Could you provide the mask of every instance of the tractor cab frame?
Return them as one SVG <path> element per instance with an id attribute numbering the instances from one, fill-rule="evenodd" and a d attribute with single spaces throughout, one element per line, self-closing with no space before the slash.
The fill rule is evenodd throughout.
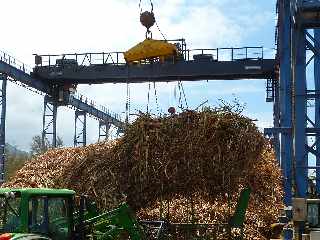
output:
<path id="1" fill-rule="evenodd" d="M 52 239 L 73 239 L 75 234 L 74 229 L 73 215 L 74 207 L 73 205 L 74 201 L 75 192 L 71 190 L 57 189 L 0 189 L 0 233 L 12 233 L 17 234 L 22 233 L 24 234 L 29 233 L 46 236 Z"/>

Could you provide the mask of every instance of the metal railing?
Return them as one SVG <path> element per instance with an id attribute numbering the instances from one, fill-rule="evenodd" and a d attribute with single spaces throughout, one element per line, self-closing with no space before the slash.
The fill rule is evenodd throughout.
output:
<path id="1" fill-rule="evenodd" d="M 41 59 L 40 63 L 37 65 L 38 67 L 45 66 L 68 66 L 72 65 L 81 67 L 82 66 L 101 65 L 105 64 L 118 65 L 125 65 L 126 63 L 124 57 L 123 52 L 110 52 L 108 53 L 103 52 L 99 53 L 82 53 L 50 55 L 36 55 L 36 57 L 40 57 Z M 240 48 L 218 48 L 196 49 L 190 49 L 182 48 L 180 53 L 184 61 L 194 61 L 196 57 L 200 55 L 205 56 L 212 58 L 212 61 L 233 61 L 249 59 L 264 59 L 264 47 L 242 47 Z"/>
<path id="2" fill-rule="evenodd" d="M 240 48 L 225 48 L 203 49 L 190 49 L 186 50 L 186 61 L 190 61 L 195 59 L 195 56 L 201 55 L 205 55 L 211 57 L 213 61 L 233 61 L 249 59 L 263 59 L 264 57 L 264 51 L 263 47 L 242 47 Z"/>
<path id="3" fill-rule="evenodd" d="M 8 54 L 0 50 L 0 61 L 2 61 L 24 72 L 28 74 L 30 74 L 32 72 L 32 68 L 24 63 L 20 61 Z"/>
<path id="4" fill-rule="evenodd" d="M 68 60 L 72 60 L 80 66 L 100 65 L 103 64 L 111 64 L 116 65 L 125 64 L 124 55 L 123 57 L 123 52 L 102 52 L 98 53 L 79 53 L 81 54 L 75 53 L 64 54 L 52 55 L 34 55 L 40 57 L 41 57 L 41 62 L 38 66 L 56 66 L 57 64 L 57 60 L 61 62 L 59 63 L 67 62 Z"/>
<path id="5" fill-rule="evenodd" d="M 120 114 L 115 113 L 110 110 L 104 106 L 96 103 L 97 102 L 91 99 L 90 99 L 82 94 L 76 92 L 76 93 L 71 95 L 70 97 L 72 97 L 97 109 L 102 112 L 119 121 L 120 122 L 122 122 Z"/>

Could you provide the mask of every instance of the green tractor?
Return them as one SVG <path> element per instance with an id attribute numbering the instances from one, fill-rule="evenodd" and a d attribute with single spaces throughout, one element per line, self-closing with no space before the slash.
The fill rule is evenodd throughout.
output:
<path id="1" fill-rule="evenodd" d="M 103 240 L 126 239 L 136 240 L 153 239 L 173 239 L 169 232 L 173 232 L 180 228 L 187 228 L 187 231 L 193 233 L 199 228 L 203 229 L 209 227 L 209 225 L 185 224 L 174 224 L 163 221 L 149 222 L 145 221 L 138 222 L 127 204 L 121 204 L 118 208 L 108 212 L 102 213 L 98 213 L 96 206 L 84 197 L 80 197 L 79 201 L 77 201 L 75 191 L 64 189 L 6 189 L 4 188 L 0 190 L 0 240 L 71 240 L 75 239 L 80 240 Z M 226 229 L 238 228 L 242 230 L 251 189 L 244 189 L 241 194 L 234 215 L 226 225 Z M 156 228 L 156 233 L 151 236 L 149 235 L 150 225 L 154 230 L 154 225 L 158 225 Z"/>
<path id="2" fill-rule="evenodd" d="M 126 204 L 122 204 L 116 209 L 108 213 L 98 214 L 94 204 L 90 204 L 83 196 L 80 200 L 80 208 L 75 205 L 75 192 L 71 190 L 61 189 L 0 189 L 0 235 L 0 240 L 7 240 L 11 239 L 28 240 L 45 239 L 49 240 L 90 239 L 117 239 L 124 232 L 128 233 L 133 240 L 144 239 L 143 231 Z"/>

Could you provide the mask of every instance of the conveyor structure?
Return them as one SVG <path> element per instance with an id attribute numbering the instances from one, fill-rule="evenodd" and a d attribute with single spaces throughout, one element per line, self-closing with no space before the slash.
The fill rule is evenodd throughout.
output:
<path id="1" fill-rule="evenodd" d="M 60 106 L 68 106 L 73 108 L 76 110 L 75 119 L 75 124 L 77 121 L 79 110 L 85 118 L 87 114 L 90 116 L 96 118 L 99 122 L 99 128 L 102 123 L 109 126 L 112 125 L 118 129 L 118 132 L 122 132 L 125 127 L 125 123 L 121 120 L 120 115 L 113 113 L 106 108 L 98 105 L 93 101 L 84 96 L 69 91 L 65 84 L 51 84 L 35 77 L 31 74 L 32 70 L 31 68 L 9 55 L 1 51 L 0 54 L 0 79 L 2 83 L 0 91 L 0 105 L 1 109 L 0 136 L 0 181 L 4 180 L 5 138 L 5 127 L 6 105 L 6 94 L 7 80 L 11 81 L 38 93 L 44 96 L 44 105 L 43 124 L 42 141 L 51 136 L 51 142 L 52 146 L 56 146 L 56 137 L 57 139 L 56 129 L 57 108 Z M 82 122 L 80 133 L 76 124 L 74 140 L 75 145 L 81 144 L 86 145 L 86 127 L 85 122 Z"/>

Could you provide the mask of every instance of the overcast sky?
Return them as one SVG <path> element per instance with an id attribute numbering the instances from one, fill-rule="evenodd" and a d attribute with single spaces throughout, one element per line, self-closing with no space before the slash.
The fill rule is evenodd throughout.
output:
<path id="1" fill-rule="evenodd" d="M 31 66 L 34 64 L 32 53 L 45 54 L 95 52 L 124 51 L 145 39 L 145 29 L 140 25 L 139 18 L 138 0 L 31 0 L 25 1 L 19 0 L 1 1 L 1 28 L 0 49 L 8 53 Z M 258 46 L 264 46 L 266 53 L 272 56 L 274 45 L 275 13 L 275 0 L 268 1 L 254 0 L 154 0 L 154 9 L 156 18 L 161 30 L 168 39 L 186 38 L 188 48 L 204 48 Z M 246 105 L 245 114 L 255 119 L 260 128 L 272 126 L 272 104 L 265 102 L 265 80 L 245 80 L 241 81 L 203 81 L 188 83 L 183 83 L 189 107 L 194 108 L 208 99 L 208 105 L 217 105 L 220 99 L 231 101 L 235 96 Z M 31 138 L 42 131 L 43 97 L 11 83 L 8 86 L 6 130 L 7 137 L 6 141 L 24 150 L 29 150 Z M 95 100 L 100 104 L 117 113 L 125 112 L 126 94 L 126 85 L 105 84 L 93 86 L 84 85 L 79 87 L 78 91 Z M 160 111 L 165 112 L 169 106 L 178 106 L 179 91 L 176 83 L 155 84 Z M 73 145 L 74 111 L 62 106 L 58 112 L 58 135 L 62 137 L 65 145 Z M 146 111 L 147 106 L 148 84 L 130 84 L 131 100 L 131 109 L 133 113 L 137 110 Z M 97 142 L 98 132 L 98 122 L 93 119 L 88 119 L 88 142 Z M 157 113 L 156 100 L 152 83 L 150 94 L 150 107 L 153 113 Z M 162 38 L 157 29 L 153 28 L 153 37 L 158 39 Z M 143 5 L 144 10 L 149 10 L 148 1 L 144 0 Z"/>

